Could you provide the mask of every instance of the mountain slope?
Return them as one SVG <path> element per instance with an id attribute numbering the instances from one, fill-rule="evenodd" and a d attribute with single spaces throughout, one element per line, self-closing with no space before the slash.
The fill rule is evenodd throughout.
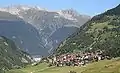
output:
<path id="1" fill-rule="evenodd" d="M 24 21 L 29 23 L 34 27 L 36 28 L 39 33 L 40 37 L 42 40 L 41 39 L 42 45 L 43 43 L 46 49 L 47 47 L 47 52 L 52 53 L 52 50 L 57 47 L 59 43 L 65 39 L 74 32 L 82 25 L 90 19 L 90 17 L 85 15 L 81 15 L 75 11 L 76 10 L 71 9 L 56 11 L 51 11 L 43 9 L 39 7 L 19 5 L 15 6 L 11 6 L 3 8 L 0 8 L 0 11 L 8 12 L 19 17 L 24 20 Z M 58 33 L 60 38 L 59 39 L 53 38 L 56 37 L 58 35 Z M 62 33 L 66 34 L 64 35 L 59 35 Z M 66 33 L 68 33 L 68 29 L 70 30 L 69 34 Z M 61 30 L 64 29 L 64 30 L 64 32 Z M 63 28 L 67 28 L 65 29 Z M 56 33 L 57 31 L 57 35 Z M 50 39 L 51 38 L 53 39 Z M 55 42 L 56 41 L 58 42 Z"/>
<path id="2" fill-rule="evenodd" d="M 99 50 L 104 50 L 104 52 L 108 55 L 115 57 L 120 56 L 120 5 L 116 6 L 118 7 L 109 10 L 102 14 L 98 15 L 94 17 L 79 29 L 79 31 L 75 33 L 75 34 L 71 36 L 67 39 L 58 47 L 57 52 L 58 53 L 60 54 L 65 53 L 77 51 L 79 50 L 80 51 L 89 50 L 89 49 L 93 51 L 97 50 L 101 49 Z"/>
<path id="3" fill-rule="evenodd" d="M 29 55 L 29 54 L 26 53 L 21 50 L 17 47 L 16 46 L 13 41 L 10 40 L 2 36 L 0 38 L 0 73 L 1 73 L 2 70 L 8 70 L 12 68 L 16 68 L 24 66 L 25 63 L 31 63 L 32 59 Z"/>
<path id="4" fill-rule="evenodd" d="M 25 51 L 26 51 L 32 55 L 37 54 L 46 55 L 48 50 L 49 49 L 46 49 L 41 41 L 42 41 L 40 37 L 41 37 L 39 34 L 39 33 L 33 26 L 28 23 L 27 23 L 20 18 L 16 16 L 6 12 L 0 12 L 0 35 L 2 35 L 8 38 L 13 40 L 17 45 Z"/>

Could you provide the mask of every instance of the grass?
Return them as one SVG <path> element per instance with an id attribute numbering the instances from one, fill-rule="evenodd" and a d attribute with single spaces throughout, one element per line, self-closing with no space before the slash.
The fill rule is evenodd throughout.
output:
<path id="1" fill-rule="evenodd" d="M 92 23 L 91 25 L 91 29 L 90 29 L 85 33 L 91 33 L 95 31 L 95 29 L 99 30 L 103 30 L 104 27 L 108 27 L 108 29 L 117 28 L 119 26 L 109 25 L 107 24 L 110 22 L 106 21 L 108 22 L 100 23 Z"/>
<path id="2" fill-rule="evenodd" d="M 17 69 L 9 71 L 10 72 L 5 72 L 8 73 L 69 73 L 69 71 L 74 71 L 78 73 L 120 73 L 120 60 L 118 57 L 117 59 L 107 60 L 102 61 L 89 64 L 83 67 L 71 67 L 73 66 L 69 67 L 48 67 L 48 64 L 44 63 L 40 64 L 36 66 L 29 66 L 25 68 L 21 69 Z"/>

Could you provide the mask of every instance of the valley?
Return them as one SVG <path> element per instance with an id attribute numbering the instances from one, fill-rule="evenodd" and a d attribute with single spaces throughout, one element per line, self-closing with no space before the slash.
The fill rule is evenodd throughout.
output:
<path id="1" fill-rule="evenodd" d="M 91 19 L 91 17 L 86 15 L 82 15 L 78 13 L 78 12 L 73 9 L 69 9 L 56 11 L 52 11 L 43 9 L 39 7 L 34 6 L 20 5 L 15 5 L 11 6 L 5 7 L 2 8 L 1 6 L 0 11 L 1 11 L 0 14 L 2 24 L 0 25 L 1 29 L 0 30 L 0 34 L 5 36 L 13 40 L 19 47 L 23 48 L 23 50 L 29 53 L 34 56 L 37 55 L 43 56 L 47 56 L 52 53 L 56 49 L 59 44 L 69 36 L 73 34 L 74 32 L 78 30 L 80 26 L 81 26 L 89 20 Z M 13 22 L 8 22 L 10 24 L 7 24 L 7 20 L 8 21 L 12 21 Z M 6 23 L 3 23 L 2 20 L 5 20 L 6 22 Z M 8 27 L 8 25 L 11 25 L 11 27 Z M 58 35 L 62 33 L 64 35 Z M 13 29 L 12 29 L 13 27 L 17 27 Z M 4 24 L 4 26 L 2 25 Z M 30 38 L 27 38 L 28 37 Z"/>
<path id="2" fill-rule="evenodd" d="M 44 3 L 48 2 L 46 6 L 48 5 L 49 7 L 53 6 L 50 10 L 36 5 L 34 6 L 17 4 L 19 5 L 13 5 L 3 6 L 5 7 L 0 6 L 0 73 L 120 73 L 120 3 L 116 2 L 114 2 L 118 4 L 114 4 L 113 5 L 114 1 L 109 1 L 109 3 L 105 1 L 98 1 L 98 2 L 94 1 L 95 3 L 88 2 L 79 2 L 80 4 L 68 1 L 67 2 L 65 1 L 61 3 L 57 5 L 51 0 L 52 1 L 47 1 Z M 112 7 L 107 7 L 107 5 L 112 5 Z M 104 3 L 100 3 L 102 5 L 99 5 L 99 2 L 103 2 Z M 30 2 L 26 0 L 28 4 Z M 38 2 L 43 3 L 40 1 L 35 1 Z M 52 5 L 48 4 L 52 2 Z M 81 7 L 77 6 L 81 4 Z M 70 7 L 68 4 L 69 3 L 70 3 Z M 84 5 L 80 3 L 84 3 Z M 68 7 L 66 7 L 66 5 L 68 5 Z M 97 6 L 98 3 L 99 6 Z M 33 3 L 35 2 L 34 0 Z M 93 5 L 88 5 L 91 4 Z M 63 6 L 62 8 L 60 7 Z M 64 7 L 65 4 L 65 8 Z"/>

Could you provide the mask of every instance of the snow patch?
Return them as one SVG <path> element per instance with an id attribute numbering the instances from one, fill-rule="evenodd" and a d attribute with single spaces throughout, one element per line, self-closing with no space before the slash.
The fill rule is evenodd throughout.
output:
<path id="1" fill-rule="evenodd" d="M 26 59 L 22 57 L 22 60 L 20 60 L 24 63 L 29 63 Z"/>
<path id="2" fill-rule="evenodd" d="M 6 50 L 5 48 L 5 52 L 9 52 Z"/>
<path id="3" fill-rule="evenodd" d="M 33 58 L 33 60 L 37 62 L 41 61 L 41 58 Z"/>
<path id="4" fill-rule="evenodd" d="M 64 17 L 66 19 L 78 22 L 76 18 L 73 17 L 73 15 L 66 13 L 64 13 L 61 11 L 56 12 L 62 17 Z"/>
<path id="5" fill-rule="evenodd" d="M 6 42 L 3 43 L 7 46 L 8 46 L 8 43 Z"/>

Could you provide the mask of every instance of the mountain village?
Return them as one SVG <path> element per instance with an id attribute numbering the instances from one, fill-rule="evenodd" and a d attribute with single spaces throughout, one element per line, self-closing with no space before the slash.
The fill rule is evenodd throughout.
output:
<path id="1" fill-rule="evenodd" d="M 108 59 L 109 60 L 112 58 L 109 56 L 104 54 L 104 52 L 100 50 L 99 50 L 95 52 L 83 52 L 68 54 L 56 55 L 55 57 L 55 55 L 51 57 L 43 58 L 44 59 L 41 61 L 46 62 L 50 63 L 49 67 L 50 66 L 55 66 L 59 67 L 64 66 L 83 66 L 89 63 L 95 62 L 99 62 L 97 61 Z"/>

